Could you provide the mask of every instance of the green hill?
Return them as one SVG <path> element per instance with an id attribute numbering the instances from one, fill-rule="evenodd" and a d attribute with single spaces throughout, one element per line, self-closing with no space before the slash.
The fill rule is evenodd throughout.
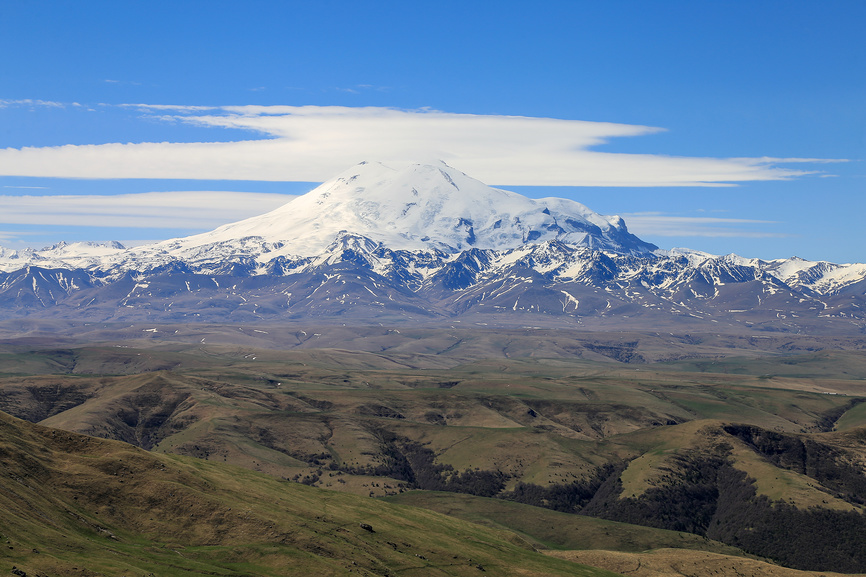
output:
<path id="1" fill-rule="evenodd" d="M 99 439 L 34 425 L 0 413 L 0 568 L 0 572 L 41 576 L 260 575 L 569 575 L 604 576 L 612 573 L 541 555 L 512 533 L 490 529 L 428 511 L 300 485 L 228 465 L 175 456 L 153 454 L 121 442 Z"/>

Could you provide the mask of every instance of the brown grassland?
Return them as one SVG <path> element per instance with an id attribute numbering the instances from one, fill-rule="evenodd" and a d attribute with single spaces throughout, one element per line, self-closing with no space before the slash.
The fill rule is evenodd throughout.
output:
<path id="1" fill-rule="evenodd" d="M 49 339 L 43 331 L 0 342 L 0 410 L 40 426 L 3 416 L 2 424 L 4 563 L 38 575 L 302 574 L 455 575 L 486 573 L 523 575 L 596 574 L 568 559 L 628 575 L 807 575 L 792 568 L 851 573 L 866 565 L 853 551 L 866 546 L 858 532 L 866 504 L 866 359 L 859 341 L 769 335 L 765 340 L 738 336 L 473 330 L 309 329 L 171 326 L 145 333 L 117 327 L 99 333 L 107 340 Z M 822 525 L 841 545 L 833 555 L 823 543 L 807 556 L 799 543 Z M 804 536 L 784 533 L 778 524 L 803 526 Z"/>

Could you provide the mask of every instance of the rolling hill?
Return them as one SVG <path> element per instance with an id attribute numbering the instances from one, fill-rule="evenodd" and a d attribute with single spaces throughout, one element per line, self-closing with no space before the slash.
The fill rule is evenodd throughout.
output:
<path id="1" fill-rule="evenodd" d="M 489 529 L 417 508 L 389 504 L 287 482 L 229 466 L 173 456 L 156 455 L 120 442 L 103 440 L 31 424 L 0 414 L 0 538 L 4 544 L 0 556 L 3 571 L 18 575 L 300 575 L 570 575 L 603 576 L 611 573 L 543 556 L 508 531 Z"/>

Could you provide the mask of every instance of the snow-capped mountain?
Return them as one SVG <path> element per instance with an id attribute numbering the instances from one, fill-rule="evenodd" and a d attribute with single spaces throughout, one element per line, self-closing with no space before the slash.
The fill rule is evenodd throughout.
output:
<path id="1" fill-rule="evenodd" d="M 471 248 L 505 250 L 554 239 L 572 245 L 630 254 L 648 254 L 658 248 L 631 235 L 620 217 L 605 217 L 576 202 L 557 198 L 533 199 L 508 191 L 492 188 L 441 162 L 434 164 L 390 164 L 363 162 L 274 211 L 196 235 L 125 250 L 115 245 L 102 246 L 91 243 L 61 244 L 46 250 L 0 255 L 0 270 L 12 271 L 30 263 L 39 266 L 135 270 L 146 270 L 178 262 L 201 266 L 210 261 L 216 269 L 242 254 L 258 263 L 260 275 L 268 271 L 268 264 L 276 259 L 314 258 L 324 253 L 344 235 L 362 237 L 395 251 L 435 251 L 452 255 Z"/>
<path id="2" fill-rule="evenodd" d="M 719 256 L 684 249 L 663 251 L 629 233 L 621 218 L 601 215 L 576 202 L 552 198 L 533 200 L 512 192 L 491 188 L 442 163 L 402 165 L 363 162 L 277 210 L 202 234 L 129 249 L 116 244 L 64 243 L 39 251 L 0 251 L 0 315 L 7 318 L 32 314 L 70 318 L 234 321 L 287 318 L 373 319 L 394 321 L 474 316 L 504 322 L 532 313 L 534 325 L 548 318 L 561 322 L 600 322 L 657 327 L 674 323 L 726 325 L 752 329 L 791 330 L 831 326 L 860 331 L 866 318 L 866 264 L 842 265 L 793 259 L 764 261 L 731 255 Z"/>
<path id="3" fill-rule="evenodd" d="M 71 243 L 61 242 L 55 245 L 39 250 L 30 249 L 18 250 L 13 250 L 0 247 L 0 271 L 10 272 L 29 266 L 42 266 L 50 268 L 61 268 L 94 269 L 113 257 L 123 253 L 127 250 L 123 245 L 117 242 L 98 243 L 94 242 L 79 242 Z"/>
<path id="4" fill-rule="evenodd" d="M 342 231 L 362 236 L 393 250 L 439 250 L 450 254 L 473 248 L 501 250 L 515 248 L 524 244 L 555 240 L 570 244 L 633 254 L 647 253 L 658 248 L 629 234 L 620 217 L 605 217 L 574 201 L 555 198 L 534 200 L 512 192 L 492 188 L 441 162 L 434 165 L 413 164 L 395 167 L 378 162 L 363 162 L 306 194 L 269 213 L 225 226 L 204 234 L 158 244 L 153 248 L 171 251 L 182 251 L 255 237 L 268 244 L 280 246 L 273 255 L 311 257 L 321 254 Z"/>

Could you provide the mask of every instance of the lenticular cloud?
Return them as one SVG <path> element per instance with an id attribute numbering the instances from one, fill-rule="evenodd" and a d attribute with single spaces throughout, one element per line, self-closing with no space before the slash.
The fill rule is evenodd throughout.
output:
<path id="1" fill-rule="evenodd" d="M 0 175 L 82 178 L 138 178 L 289 181 L 320 182 L 346 167 L 366 159 L 395 159 L 425 162 L 436 158 L 453 164 L 485 181 L 505 185 L 628 186 L 723 186 L 746 181 L 793 179 L 811 172 L 779 167 L 782 163 L 822 161 L 804 159 L 676 157 L 650 154 L 627 154 L 596 151 L 592 148 L 614 138 L 649 135 L 663 130 L 646 126 L 530 117 L 458 114 L 427 110 L 411 111 L 372 107 L 362 108 L 306 106 L 240 106 L 214 107 L 151 105 L 127 105 L 131 108 L 156 118 L 217 128 L 241 129 L 255 134 L 263 139 L 229 142 L 105 144 L 0 149 Z"/>

